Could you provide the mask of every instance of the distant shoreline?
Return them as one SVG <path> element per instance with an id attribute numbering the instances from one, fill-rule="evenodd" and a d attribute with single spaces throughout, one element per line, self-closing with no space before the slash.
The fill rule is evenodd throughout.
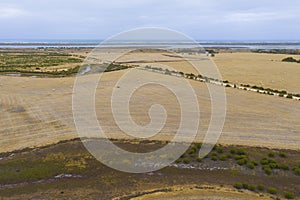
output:
<path id="1" fill-rule="evenodd" d="M 48 41 L 6 41 L 0 40 L 0 48 L 96 48 L 100 43 L 102 48 L 103 47 L 111 48 L 118 47 L 148 47 L 146 46 L 155 47 L 166 47 L 195 48 L 199 47 L 208 48 L 214 48 L 237 49 L 300 49 L 300 41 L 290 42 L 230 42 L 226 41 L 222 42 L 202 42 L 196 41 L 195 43 L 189 42 L 176 42 L 172 41 L 168 42 L 162 41 L 159 42 L 155 41 L 145 42 L 147 41 L 135 42 L 111 42 L 102 44 L 101 41 Z"/>

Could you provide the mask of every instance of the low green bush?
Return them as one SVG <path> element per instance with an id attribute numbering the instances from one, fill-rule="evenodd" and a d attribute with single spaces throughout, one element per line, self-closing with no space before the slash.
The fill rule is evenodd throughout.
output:
<path id="1" fill-rule="evenodd" d="M 293 199 L 294 197 L 294 193 L 292 192 L 284 192 L 284 197 L 287 199 Z"/>
<path id="2" fill-rule="evenodd" d="M 202 162 L 202 158 L 199 157 L 195 160 L 198 162 Z"/>
<path id="3" fill-rule="evenodd" d="M 242 183 L 243 189 L 248 189 L 249 188 L 249 184 L 247 183 Z"/>
<path id="4" fill-rule="evenodd" d="M 252 160 L 251 163 L 255 166 L 259 165 L 257 164 L 259 163 L 255 160 Z"/>
<path id="5" fill-rule="evenodd" d="M 237 153 L 236 152 L 236 150 L 234 149 L 230 149 L 230 153 L 233 154 Z"/>
<path id="6" fill-rule="evenodd" d="M 212 158 L 211 158 L 213 161 L 217 161 L 218 157 L 217 159 L 217 156 L 212 156 Z"/>
<path id="7" fill-rule="evenodd" d="M 269 160 L 268 159 L 264 157 L 264 158 L 261 159 L 260 163 L 261 165 L 265 165 L 269 164 Z"/>
<path id="8" fill-rule="evenodd" d="M 279 152 L 279 156 L 285 158 L 287 157 L 287 154 L 284 152 Z"/>
<path id="9" fill-rule="evenodd" d="M 220 146 L 221 147 L 217 147 L 217 149 L 216 149 L 218 153 L 223 153 L 224 149 L 224 148 Z"/>
<path id="10" fill-rule="evenodd" d="M 275 155 L 276 154 L 272 151 L 271 150 L 268 154 L 269 157 L 274 157 Z"/>
<path id="11" fill-rule="evenodd" d="M 295 166 L 293 169 L 294 173 L 299 176 L 300 176 L 300 166 Z"/>
<path id="12" fill-rule="evenodd" d="M 248 168 L 250 169 L 254 169 L 254 164 L 252 162 L 248 162 L 247 165 Z"/>
<path id="13" fill-rule="evenodd" d="M 243 184 L 239 182 L 237 182 L 233 185 L 234 187 L 234 188 L 238 189 L 242 189 L 243 188 Z"/>
<path id="14" fill-rule="evenodd" d="M 267 175 L 271 175 L 272 174 L 272 170 L 268 165 L 264 165 L 262 168 Z"/>
<path id="15" fill-rule="evenodd" d="M 289 166 L 286 164 L 278 164 L 278 168 L 285 170 L 289 170 Z"/>
<path id="16" fill-rule="evenodd" d="M 224 155 L 220 155 L 219 158 L 222 162 L 223 161 L 227 160 L 227 156 L 223 154 Z"/>
<path id="17" fill-rule="evenodd" d="M 245 155 L 246 153 L 245 154 L 245 149 L 241 148 L 238 148 L 236 151 L 237 154 L 240 155 Z"/>
<path id="18" fill-rule="evenodd" d="M 254 184 L 250 184 L 248 187 L 249 190 L 254 191 L 255 191 L 256 187 Z"/>
<path id="19" fill-rule="evenodd" d="M 237 160 L 237 164 L 239 165 L 243 165 L 247 163 L 247 159 L 245 158 Z"/>
<path id="20" fill-rule="evenodd" d="M 277 193 L 277 189 L 273 187 L 269 187 L 268 190 L 269 193 L 272 194 L 276 194 Z"/>
<path id="21" fill-rule="evenodd" d="M 183 162 L 186 164 L 188 164 L 190 162 L 189 158 L 185 157 L 187 158 L 183 158 Z"/>
<path id="22" fill-rule="evenodd" d="M 259 185 L 258 183 L 257 188 L 259 191 L 263 191 L 264 189 L 264 185 L 260 184 Z"/>

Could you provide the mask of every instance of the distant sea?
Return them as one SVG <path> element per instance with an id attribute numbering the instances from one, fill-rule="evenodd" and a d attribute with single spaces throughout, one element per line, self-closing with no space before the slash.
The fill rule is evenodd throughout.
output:
<path id="1" fill-rule="evenodd" d="M 102 47 L 136 47 L 147 46 L 170 47 L 175 47 L 188 48 L 199 47 L 199 45 L 205 48 L 217 48 L 240 49 L 300 49 L 300 40 L 294 40 L 290 41 L 286 40 L 279 40 L 267 41 L 259 40 L 255 41 L 251 40 L 196 40 L 195 43 L 183 41 L 117 41 L 103 44 Z M 103 40 L 51 40 L 47 39 L 43 40 L 22 40 L 14 39 L 8 40 L 0 39 L 0 48 L 80 48 L 84 47 L 87 48 L 91 48 L 95 47 L 100 44 Z"/>

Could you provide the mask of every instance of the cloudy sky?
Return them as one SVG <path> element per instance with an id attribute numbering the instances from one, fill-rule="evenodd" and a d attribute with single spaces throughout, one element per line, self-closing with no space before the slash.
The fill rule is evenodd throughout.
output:
<path id="1" fill-rule="evenodd" d="M 0 39 L 104 39 L 119 32 L 139 27 L 150 27 L 150 26 L 171 28 L 184 33 L 196 39 L 205 40 L 300 40 L 300 0 L 294 0 L 218 0 L 113 0 L 0 0 Z"/>

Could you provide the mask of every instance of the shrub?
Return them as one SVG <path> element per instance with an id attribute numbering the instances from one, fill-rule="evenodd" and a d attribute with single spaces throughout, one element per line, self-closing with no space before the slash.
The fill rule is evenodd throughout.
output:
<path id="1" fill-rule="evenodd" d="M 269 187 L 268 190 L 269 193 L 272 194 L 276 194 L 277 193 L 277 189 L 273 187 Z"/>
<path id="2" fill-rule="evenodd" d="M 220 155 L 219 158 L 221 161 L 225 161 L 227 158 L 227 156 L 225 155 Z"/>
<path id="3" fill-rule="evenodd" d="M 237 164 L 242 165 L 246 164 L 247 163 L 247 159 L 245 158 L 241 159 L 240 158 L 237 162 Z"/>
<path id="4" fill-rule="evenodd" d="M 218 153 L 223 153 L 224 149 L 223 147 L 218 147 L 217 150 Z"/>
<path id="5" fill-rule="evenodd" d="M 214 152 L 213 151 L 212 156 L 217 156 L 217 154 L 218 153 Z"/>
<path id="6" fill-rule="evenodd" d="M 282 62 L 299 62 L 297 60 L 292 57 L 289 57 L 282 59 Z"/>
<path id="7" fill-rule="evenodd" d="M 260 162 L 263 166 L 264 165 L 269 164 L 269 162 L 267 158 L 262 158 Z"/>
<path id="8" fill-rule="evenodd" d="M 285 164 L 278 164 L 278 168 L 285 170 L 289 170 L 289 166 Z"/>
<path id="9" fill-rule="evenodd" d="M 255 166 L 259 165 L 257 164 L 259 163 L 255 160 L 252 160 L 251 163 Z"/>
<path id="10" fill-rule="evenodd" d="M 202 146 L 202 143 L 197 143 L 196 145 L 199 150 Z"/>
<path id="11" fill-rule="evenodd" d="M 271 175 L 272 173 L 272 169 L 267 165 L 263 166 L 263 168 L 264 171 L 267 175 Z"/>
<path id="12" fill-rule="evenodd" d="M 212 156 L 212 158 L 210 158 L 214 161 L 217 161 L 217 156 Z"/>
<path id="13" fill-rule="evenodd" d="M 269 161 L 267 162 L 272 163 L 277 163 L 274 159 L 271 158 L 267 160 Z"/>
<path id="14" fill-rule="evenodd" d="M 183 159 L 183 161 L 186 165 L 187 164 L 190 162 L 189 157 L 188 159 L 187 157 Z"/>
<path id="15" fill-rule="evenodd" d="M 300 176 L 300 167 L 298 166 L 297 166 L 293 168 L 295 174 L 299 176 Z"/>
<path id="16" fill-rule="evenodd" d="M 279 156 L 285 158 L 287 157 L 287 154 L 284 152 L 279 152 Z"/>
<path id="17" fill-rule="evenodd" d="M 275 155 L 276 154 L 272 151 L 271 150 L 268 154 L 269 157 L 274 157 Z"/>
<path id="18" fill-rule="evenodd" d="M 176 163 L 180 163 L 181 161 L 182 160 L 178 159 L 174 162 Z"/>
<path id="19" fill-rule="evenodd" d="M 195 152 L 195 150 L 194 149 L 190 149 L 189 152 L 189 154 L 194 154 Z"/>
<path id="20" fill-rule="evenodd" d="M 236 151 L 237 154 L 240 155 L 245 155 L 245 150 L 242 148 L 238 148 Z"/>
<path id="21" fill-rule="evenodd" d="M 273 169 L 278 168 L 278 164 L 276 163 L 270 163 L 269 166 L 272 170 Z"/>
<path id="22" fill-rule="evenodd" d="M 232 158 L 232 154 L 230 152 L 228 155 L 227 153 L 227 158 Z"/>
<path id="23" fill-rule="evenodd" d="M 248 158 L 244 155 L 235 155 L 235 160 L 245 159 Z"/>
<path id="24" fill-rule="evenodd" d="M 195 160 L 197 160 L 197 162 L 202 162 L 202 158 L 199 157 Z"/>
<path id="25" fill-rule="evenodd" d="M 237 182 L 234 184 L 234 188 L 238 189 L 242 189 L 243 188 L 243 184 L 239 182 Z"/>
<path id="26" fill-rule="evenodd" d="M 230 153 L 233 154 L 237 153 L 236 152 L 236 150 L 234 149 L 230 149 Z"/>
<path id="27" fill-rule="evenodd" d="M 255 191 L 256 187 L 254 184 L 250 184 L 248 187 L 249 190 L 254 191 Z"/>
<path id="28" fill-rule="evenodd" d="M 252 162 L 248 162 L 247 165 L 248 168 L 250 169 L 254 169 L 254 164 Z"/>
<path id="29" fill-rule="evenodd" d="M 242 183 L 243 190 L 244 189 L 248 189 L 249 187 L 248 183 Z"/>
<path id="30" fill-rule="evenodd" d="M 293 95 L 291 94 L 289 94 L 285 97 L 291 99 L 293 98 Z"/>
<path id="31" fill-rule="evenodd" d="M 292 192 L 284 192 L 284 197 L 287 199 L 293 199 L 294 197 L 294 193 Z"/>
<path id="32" fill-rule="evenodd" d="M 260 184 L 259 185 L 258 183 L 257 188 L 259 191 L 263 191 L 264 189 L 264 185 Z"/>
<path id="33" fill-rule="evenodd" d="M 193 145 L 191 148 L 191 150 L 194 150 L 194 153 L 197 149 L 197 146 Z"/>

